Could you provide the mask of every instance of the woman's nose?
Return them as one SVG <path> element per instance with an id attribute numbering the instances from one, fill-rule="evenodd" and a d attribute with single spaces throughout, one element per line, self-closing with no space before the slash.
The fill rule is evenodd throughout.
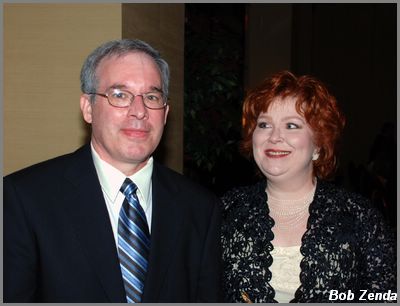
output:
<path id="1" fill-rule="evenodd" d="M 269 141 L 272 143 L 276 143 L 284 141 L 283 140 L 281 132 L 279 128 L 272 128 L 272 129 L 271 133 L 269 137 Z"/>

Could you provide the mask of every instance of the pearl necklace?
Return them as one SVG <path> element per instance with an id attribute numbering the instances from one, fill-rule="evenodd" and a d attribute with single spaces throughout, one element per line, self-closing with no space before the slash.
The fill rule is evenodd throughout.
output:
<path id="1" fill-rule="evenodd" d="M 300 199 L 296 200 L 281 200 L 273 197 L 268 194 L 268 199 L 267 204 L 269 208 L 271 216 L 275 221 L 275 226 L 280 229 L 285 230 L 292 229 L 302 223 L 305 217 L 308 216 L 308 208 L 313 199 L 315 191 L 315 186 L 310 192 Z"/>

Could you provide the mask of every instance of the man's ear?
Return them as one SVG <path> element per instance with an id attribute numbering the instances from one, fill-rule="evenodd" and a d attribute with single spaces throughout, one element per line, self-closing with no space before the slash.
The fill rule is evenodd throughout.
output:
<path id="1" fill-rule="evenodd" d="M 165 110 L 164 125 L 165 125 L 167 121 L 167 117 L 169 112 L 169 105 L 166 105 Z"/>
<path id="2" fill-rule="evenodd" d="M 83 117 L 86 122 L 90 124 L 92 123 L 92 103 L 90 100 L 91 96 L 87 94 L 82 94 L 80 98 L 80 106 L 82 114 Z"/>

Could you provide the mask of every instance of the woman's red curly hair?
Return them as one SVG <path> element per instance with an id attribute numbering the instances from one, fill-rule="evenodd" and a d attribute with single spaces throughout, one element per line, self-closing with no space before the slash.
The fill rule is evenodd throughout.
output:
<path id="1" fill-rule="evenodd" d="M 313 174 L 317 177 L 323 179 L 331 177 L 334 173 L 336 169 L 336 157 L 340 136 L 344 128 L 345 122 L 345 118 L 339 109 L 335 97 L 330 94 L 326 86 L 320 81 L 313 77 L 305 75 L 298 77 L 288 71 L 282 71 L 265 80 L 258 86 L 249 92 L 244 100 L 243 109 L 242 122 L 243 140 L 241 144 L 241 150 L 247 157 L 252 158 L 252 136 L 260 113 L 267 112 L 270 105 L 276 101 L 281 101 L 277 98 L 283 99 L 287 97 L 292 97 L 296 99 L 296 110 L 303 115 L 314 134 L 314 143 L 319 149 L 319 158 L 313 162 Z"/>

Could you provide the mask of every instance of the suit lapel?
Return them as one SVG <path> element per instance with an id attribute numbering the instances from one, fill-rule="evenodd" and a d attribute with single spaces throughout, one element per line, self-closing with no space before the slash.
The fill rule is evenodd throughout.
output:
<path id="1" fill-rule="evenodd" d="M 71 167 L 66 170 L 65 179 L 70 181 L 69 188 L 61 193 L 66 195 L 63 200 L 65 209 L 70 217 L 75 230 L 77 239 L 88 259 L 88 264 L 92 266 L 111 302 L 125 302 L 125 293 L 119 265 L 115 242 L 104 198 L 92 159 L 89 144 L 74 153 L 74 159 Z"/>
<path id="2" fill-rule="evenodd" d="M 153 176 L 152 174 L 153 211 L 151 235 L 151 246 L 149 262 L 149 267 L 147 273 L 142 302 L 154 302 L 158 301 L 159 293 L 167 271 L 170 260 L 176 245 L 183 220 L 182 216 L 182 212 L 177 202 L 176 203 L 178 191 L 177 187 L 168 179 L 168 175 L 163 168 L 154 162 Z"/>
<path id="3" fill-rule="evenodd" d="M 60 190 L 60 195 L 66 195 L 59 199 L 70 219 L 76 234 L 77 239 L 88 259 L 88 265 L 91 265 L 111 302 L 126 302 L 125 292 L 119 265 L 119 261 L 114 238 L 104 198 L 93 162 L 89 144 L 73 154 L 71 166 L 67 170 L 64 177 L 69 183 L 62 185 L 65 190 Z M 152 177 L 153 211 L 151 235 L 151 246 L 149 264 L 142 301 L 146 302 L 157 301 L 161 287 L 166 275 L 168 268 L 183 222 L 182 212 L 177 202 L 178 189 L 169 179 L 168 173 L 155 162 Z"/>

